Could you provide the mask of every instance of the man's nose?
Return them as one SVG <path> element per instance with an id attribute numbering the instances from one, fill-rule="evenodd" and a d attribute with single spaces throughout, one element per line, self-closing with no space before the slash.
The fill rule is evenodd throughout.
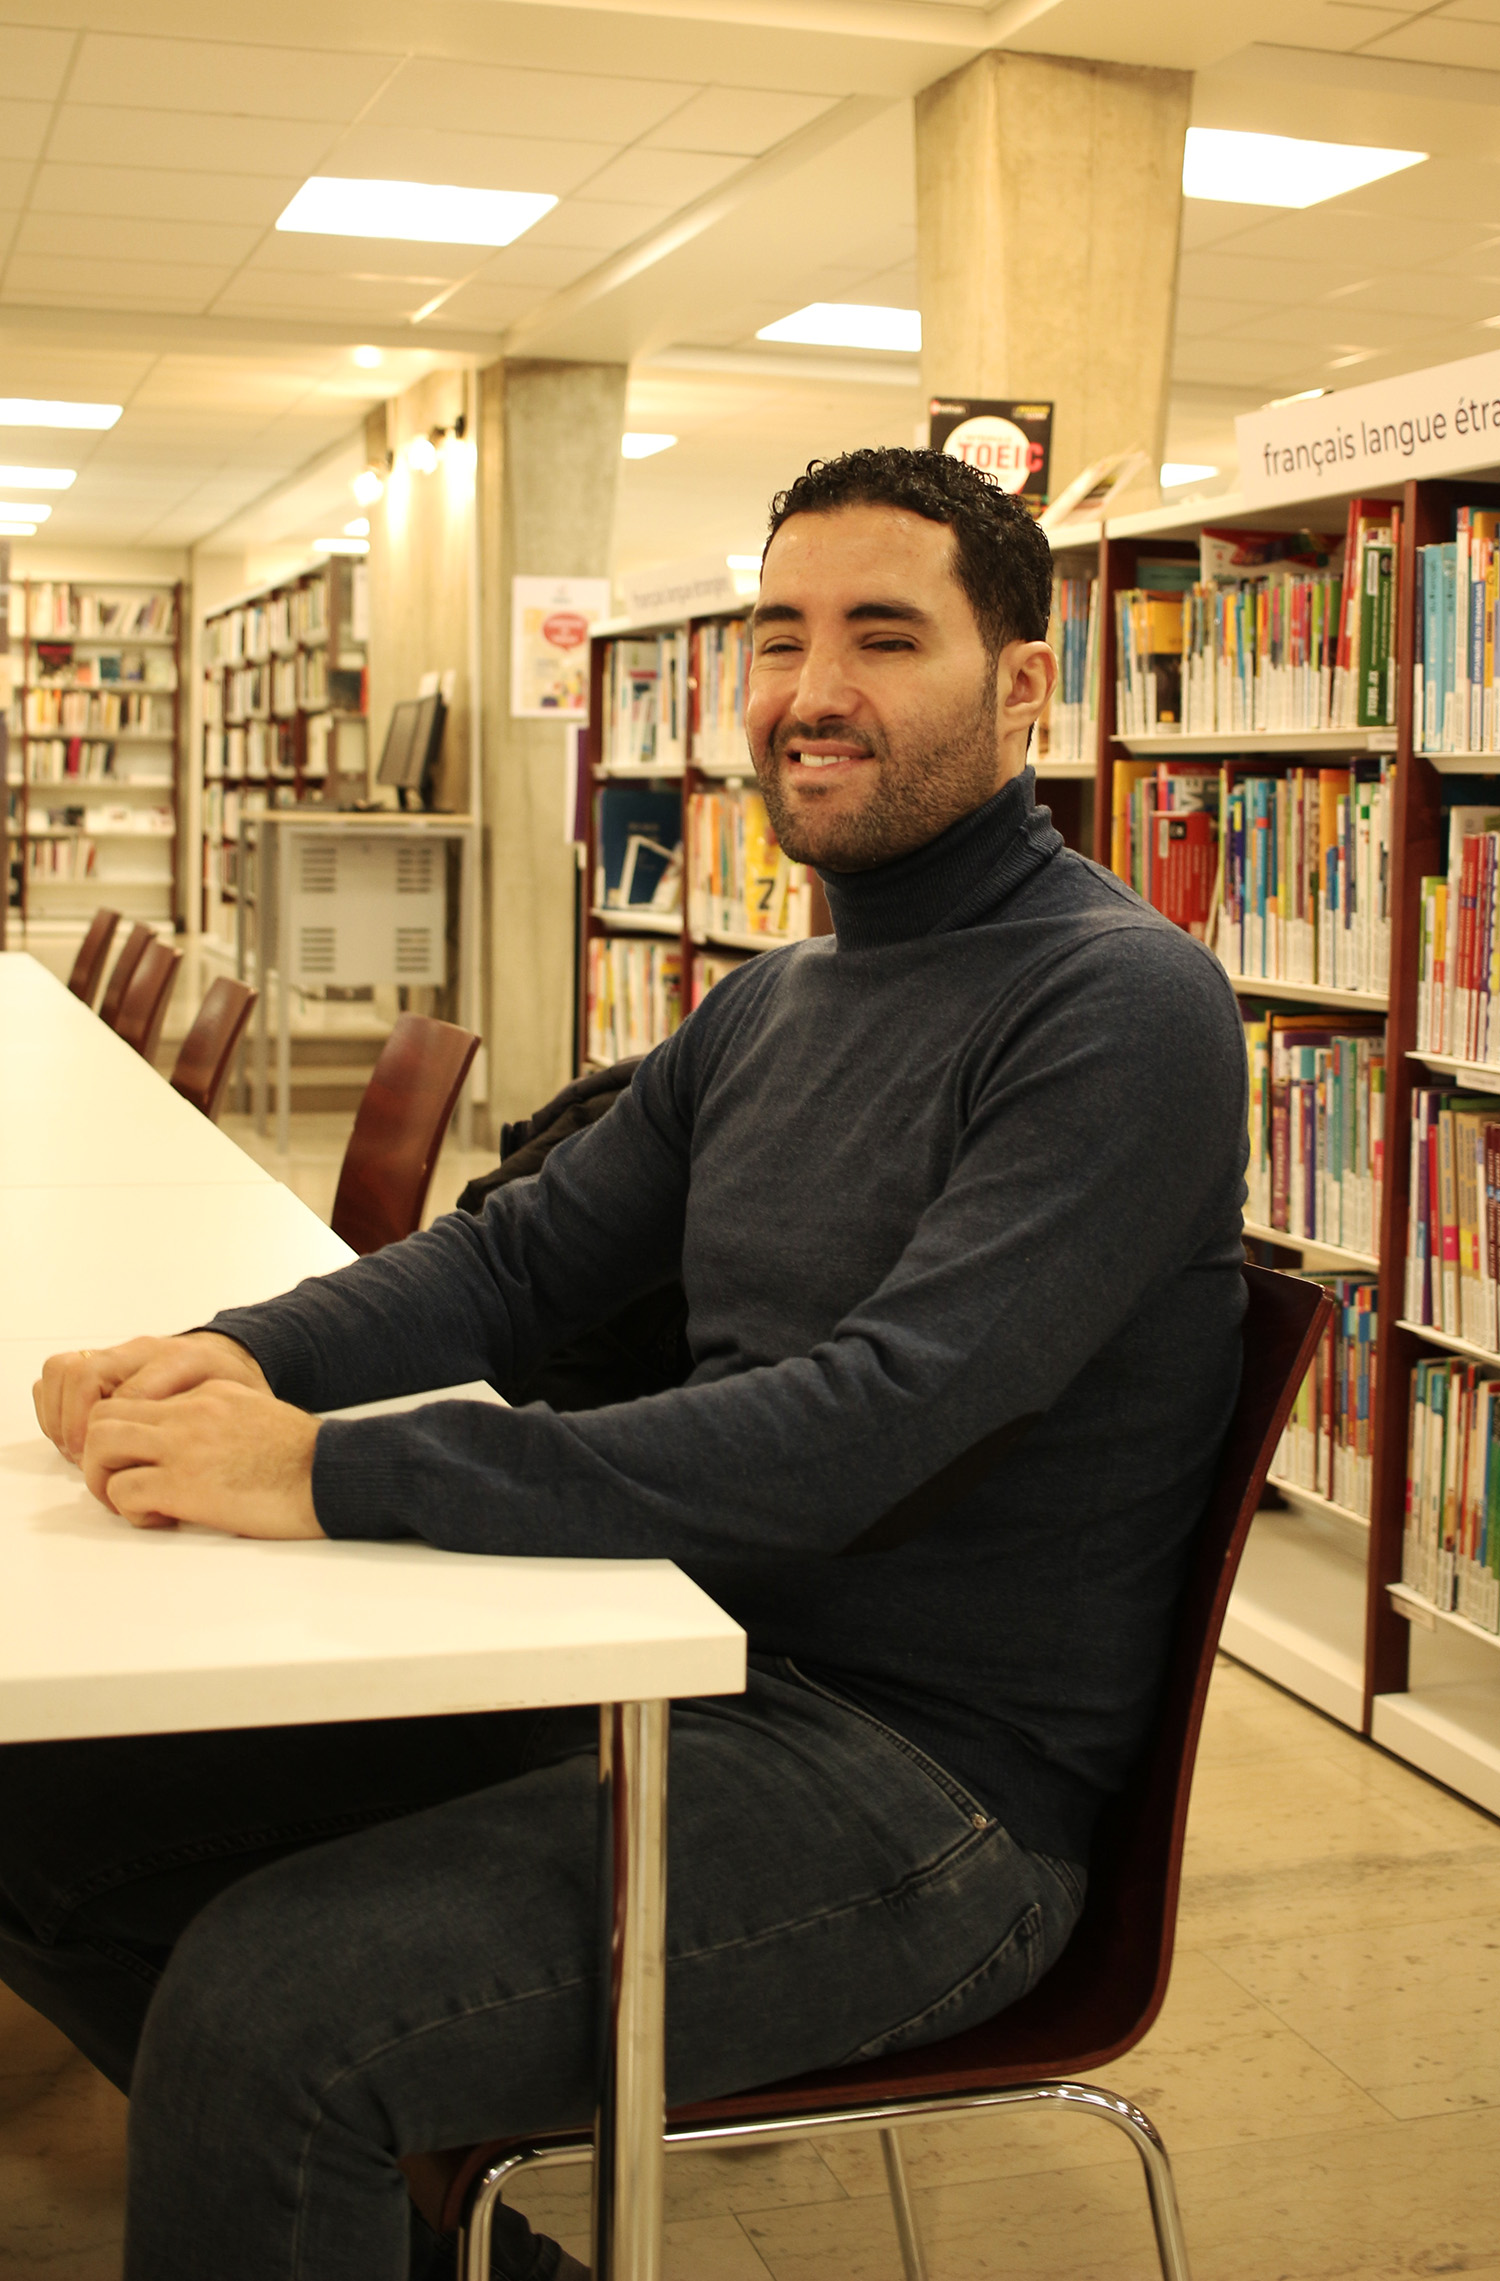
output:
<path id="1" fill-rule="evenodd" d="M 813 644 L 804 654 L 794 705 L 797 718 L 808 726 L 851 717 L 858 707 L 858 693 L 851 682 L 842 650 L 835 645 Z"/>

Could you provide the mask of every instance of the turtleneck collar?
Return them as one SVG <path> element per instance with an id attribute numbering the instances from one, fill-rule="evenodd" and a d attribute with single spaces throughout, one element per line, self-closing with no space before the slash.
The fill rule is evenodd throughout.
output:
<path id="1" fill-rule="evenodd" d="M 1047 863 L 1064 844 L 1046 809 L 1035 807 L 1035 772 L 1029 765 L 980 807 L 923 846 L 884 865 L 855 873 L 820 871 L 841 950 L 873 947 L 961 929 L 997 906 L 1020 882 Z"/>

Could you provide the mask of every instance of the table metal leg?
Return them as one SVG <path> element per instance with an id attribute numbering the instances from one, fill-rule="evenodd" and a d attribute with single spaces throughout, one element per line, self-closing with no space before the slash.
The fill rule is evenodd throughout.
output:
<path id="1" fill-rule="evenodd" d="M 601 1705 L 599 1755 L 600 1882 L 604 1968 L 599 2091 L 596 2112 L 592 2227 L 593 2281 L 660 2281 L 664 2174 L 664 2058 L 666 1873 L 665 1839 L 669 1706 L 664 1700 Z"/>

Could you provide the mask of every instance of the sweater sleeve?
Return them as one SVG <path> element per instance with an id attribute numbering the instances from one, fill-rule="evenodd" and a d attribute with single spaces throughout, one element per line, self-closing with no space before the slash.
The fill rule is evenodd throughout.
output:
<path id="1" fill-rule="evenodd" d="M 1211 1247 L 1217 1265 L 1232 1264 L 1245 1151 L 1245 1064 L 1238 1017 L 1226 983 L 1201 948 L 1160 926 L 1118 930 L 1062 959 L 1021 1033 L 975 1063 L 964 1133 L 949 1175 L 888 1275 L 811 1352 L 616 1407 L 571 1414 L 450 1403 L 391 1418 L 325 1423 L 318 1436 L 313 1487 L 318 1520 L 332 1537 L 417 1536 L 462 1551 L 703 1559 L 833 1553 L 985 1434 L 1049 1408 L 1155 1288 Z M 655 1249 L 610 1231 L 633 1169 L 657 1162 L 668 1063 L 642 1071 L 623 1131 L 602 1126 L 556 1153 L 525 1205 L 474 1236 L 449 1224 L 314 1287 L 341 1309 L 357 1293 L 348 1335 L 383 1336 L 377 1317 L 386 1304 L 411 1312 L 434 1342 L 428 1385 L 496 1368 L 496 1343 L 561 1319 L 537 1294 L 560 1283 L 580 1238 L 600 1241 L 618 1265 L 666 1261 L 668 1205 L 654 1205 Z M 332 1382 L 292 1375 L 293 1399 Z"/>

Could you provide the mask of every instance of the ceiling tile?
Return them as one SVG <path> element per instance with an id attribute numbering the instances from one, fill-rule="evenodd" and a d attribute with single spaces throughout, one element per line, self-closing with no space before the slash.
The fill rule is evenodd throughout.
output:
<path id="1" fill-rule="evenodd" d="M 433 315 L 430 324 L 434 334 L 440 326 L 501 330 L 546 297 L 541 288 L 474 283 L 463 287 Z"/>
<path id="2" fill-rule="evenodd" d="M 1220 335 L 1225 339 L 1296 343 L 1329 359 L 1362 350 L 1373 352 L 1420 343 L 1434 330 L 1430 319 L 1419 315 L 1403 316 L 1373 311 L 1352 312 L 1336 304 L 1332 306 L 1294 306 L 1264 311 L 1246 320 L 1226 326 Z"/>
<path id="3" fill-rule="evenodd" d="M 138 262 L 237 265 L 255 248 L 261 234 L 257 229 L 211 222 L 168 222 L 99 215 L 28 213 L 17 242 L 19 252 L 87 256 Z"/>
<path id="4" fill-rule="evenodd" d="M 407 318 L 435 289 L 432 285 L 404 283 L 395 279 L 373 279 L 246 270 L 231 282 L 214 302 L 211 314 L 251 313 L 294 316 L 300 319 L 321 313 L 333 318 Z"/>
<path id="5" fill-rule="evenodd" d="M 626 151 L 589 180 L 587 187 L 589 197 L 665 205 L 673 209 L 709 192 L 741 169 L 745 161 L 733 156 L 637 148 Z"/>
<path id="6" fill-rule="evenodd" d="M 1176 315 L 1177 337 L 1184 339 L 1221 333 L 1229 327 L 1266 314 L 1266 303 L 1248 302 L 1184 296 L 1179 299 Z"/>
<path id="7" fill-rule="evenodd" d="M 41 154 L 54 107 L 47 102 L 19 100 L 7 96 L 0 99 L 0 156 L 10 160 L 33 160 Z"/>
<path id="8" fill-rule="evenodd" d="M 306 178 L 299 172 L 268 176 L 52 163 L 41 165 L 29 202 L 31 211 L 270 226 Z"/>
<path id="9" fill-rule="evenodd" d="M 833 107 L 830 97 L 805 96 L 767 91 L 715 87 L 704 90 L 645 137 L 645 147 L 756 156 Z"/>
<path id="10" fill-rule="evenodd" d="M 19 208 L 26 200 L 28 189 L 36 170 L 33 161 L 9 159 L 0 159 L 0 205 Z"/>
<path id="11" fill-rule="evenodd" d="M 75 301 L 84 306 L 151 309 L 163 311 L 202 311 L 225 280 L 225 267 L 74 258 L 15 253 L 6 266 L 3 298 L 9 302 L 57 304 Z"/>
<path id="12" fill-rule="evenodd" d="M 627 143 L 650 130 L 697 91 L 696 84 L 543 70 L 495 68 L 420 57 L 409 60 L 369 114 L 373 123 L 491 136 L 497 133 Z"/>
<path id="13" fill-rule="evenodd" d="M 52 101 L 59 93 L 74 40 L 72 31 L 5 25 L 0 26 L 0 81 L 9 96 Z"/>
<path id="14" fill-rule="evenodd" d="M 20 216 L 18 212 L 8 212 L 0 211 L 0 258 L 2 258 L 12 243 Z"/>
<path id="15" fill-rule="evenodd" d="M 1476 159 L 1438 156 L 1348 194 L 1350 202 L 1363 214 L 1435 218 L 1476 223 L 1489 230 L 1500 228 L 1500 163 Z M 1334 201 L 1324 211 L 1338 212 L 1340 202 Z"/>
<path id="16" fill-rule="evenodd" d="M 1410 61 L 1454 67 L 1500 70 L 1500 25 L 1457 22 L 1447 18 L 1427 16 L 1400 30 L 1380 35 L 1361 48 L 1361 53 L 1384 59 Z"/>
<path id="17" fill-rule="evenodd" d="M 87 36 L 69 83 L 69 102 L 289 120 L 347 121 L 358 115 L 400 60 L 348 50 L 342 53 L 205 40 L 119 36 L 94 32 Z"/>
<path id="18" fill-rule="evenodd" d="M 1458 256 L 1474 250 L 1489 235 L 1481 222 L 1407 219 L 1362 213 L 1342 203 L 1336 208 L 1329 206 L 1288 213 L 1244 233 L 1236 242 L 1234 251 L 1274 258 L 1315 261 L 1340 260 L 1352 264 L 1351 276 L 1359 277 L 1383 266 L 1419 268 L 1445 256 Z"/>
<path id="19" fill-rule="evenodd" d="M 468 274 L 484 263 L 486 248 L 274 231 L 264 237 L 251 264 L 256 273 L 281 274 L 359 275 L 443 283 Z"/>
<path id="20" fill-rule="evenodd" d="M 1222 201 L 1185 199 L 1183 203 L 1180 242 L 1184 252 L 1230 240 L 1258 224 L 1279 218 L 1280 208 L 1237 205 Z"/>
<path id="21" fill-rule="evenodd" d="M 294 172 L 299 181 L 318 169 L 334 129 L 314 123 L 254 119 L 218 114 L 191 115 L 173 111 L 113 108 L 68 102 L 59 111 L 47 154 L 54 161 L 134 167 L 162 167 L 272 175 Z"/>
<path id="22" fill-rule="evenodd" d="M 1500 311 L 1500 281 L 1462 280 L 1421 271 L 1378 275 L 1355 293 L 1340 296 L 1334 305 L 1341 313 L 1339 322 L 1359 331 L 1364 310 L 1433 319 L 1451 326 L 1479 321 Z"/>
<path id="23" fill-rule="evenodd" d="M 328 174 L 379 179 L 459 184 L 468 187 L 548 192 L 561 198 L 597 172 L 617 151 L 618 143 L 457 133 L 445 129 L 363 122 L 347 133 L 329 153 L 320 170 Z"/>
<path id="24" fill-rule="evenodd" d="M 1294 344 L 1236 340 L 1204 339 L 1181 342 L 1173 358 L 1173 379 L 1220 384 L 1256 385 L 1279 392 L 1324 379 L 1315 356 Z"/>
<path id="25" fill-rule="evenodd" d="M 1179 265 L 1179 291 L 1180 295 L 1238 297 L 1259 302 L 1324 298 L 1344 287 L 1358 285 L 1375 272 L 1373 262 L 1360 269 L 1346 261 L 1300 260 L 1290 265 L 1285 259 L 1246 255 L 1230 247 L 1184 254 Z"/>
<path id="26" fill-rule="evenodd" d="M 626 245 L 667 219 L 670 210 L 667 206 L 627 204 L 574 198 L 565 201 L 542 219 L 527 235 L 530 243 L 594 249 L 601 253 Z"/>
<path id="27" fill-rule="evenodd" d="M 555 292 L 573 281 L 597 263 L 598 256 L 594 249 L 537 244 L 532 232 L 491 256 L 476 273 L 475 283 L 538 286 Z"/>

